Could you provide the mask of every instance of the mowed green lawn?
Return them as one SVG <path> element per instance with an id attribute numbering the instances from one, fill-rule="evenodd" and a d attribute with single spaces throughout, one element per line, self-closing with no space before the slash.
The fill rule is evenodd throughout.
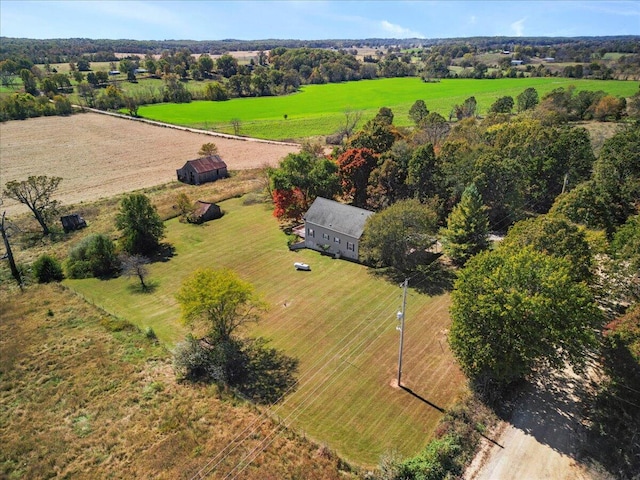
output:
<path id="1" fill-rule="evenodd" d="M 509 95 L 515 98 L 528 87 L 535 87 L 541 97 L 553 89 L 575 85 L 577 90 L 602 90 L 612 95 L 629 97 L 638 91 L 639 82 L 586 80 L 562 78 L 487 79 L 446 79 L 436 83 L 424 83 L 418 77 L 369 80 L 332 84 L 303 86 L 298 93 L 286 96 L 235 99 L 223 102 L 200 101 L 187 104 L 160 104 L 141 106 L 138 113 L 143 117 L 169 123 L 233 133 L 231 119 L 241 120 L 240 134 L 246 136 L 279 140 L 300 138 L 334 133 L 343 122 L 345 110 L 358 110 L 363 112 L 363 122 L 373 117 L 381 106 L 392 108 L 395 115 L 394 123 L 399 126 L 411 125 L 408 110 L 416 100 L 421 99 L 425 101 L 429 110 L 438 112 L 448 119 L 452 106 L 463 103 L 467 97 L 476 96 L 479 114 L 485 114 L 493 102 L 501 96 Z"/>
<path id="2" fill-rule="evenodd" d="M 220 203 L 226 214 L 222 219 L 200 226 L 179 223 L 176 219 L 167 222 L 167 241 L 175 247 L 175 256 L 166 262 L 150 265 L 150 279 L 158 284 L 152 293 L 140 294 L 130 288 L 136 281 L 124 278 L 102 281 L 94 279 L 65 281 L 66 285 L 106 310 L 143 328 L 150 326 L 170 348 L 188 332 L 179 322 L 179 308 L 174 296 L 185 276 L 202 267 L 229 267 L 254 285 L 270 307 L 261 320 L 248 333 L 272 338 L 272 345 L 300 359 L 299 388 L 281 404 L 270 408 L 284 423 L 329 446 L 351 461 L 370 466 L 376 465 L 384 452 L 394 450 L 404 455 L 415 455 L 431 436 L 442 413 L 428 403 L 447 409 L 466 388 L 465 380 L 455 364 L 446 344 L 449 295 L 430 297 L 410 290 L 406 319 L 403 381 L 418 397 L 393 386 L 397 371 L 399 333 L 396 329 L 396 313 L 401 305 L 401 287 L 371 275 L 365 266 L 323 256 L 313 251 L 290 252 L 286 246 L 286 238 L 266 205 L 243 206 L 241 198 Z M 311 264 L 311 272 L 298 272 L 292 267 L 295 260 Z"/>

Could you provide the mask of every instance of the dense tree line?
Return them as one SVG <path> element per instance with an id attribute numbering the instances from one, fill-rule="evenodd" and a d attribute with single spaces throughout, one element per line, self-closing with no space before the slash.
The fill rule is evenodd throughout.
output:
<path id="1" fill-rule="evenodd" d="M 606 142 L 596 162 L 588 132 L 583 128 L 570 126 L 558 117 L 558 110 L 549 112 L 556 96 L 564 96 L 568 93 L 560 90 L 547 95 L 541 104 L 522 107 L 523 113 L 516 117 L 494 112 L 481 121 L 472 116 L 459 120 L 448 133 L 443 128 L 440 137 L 426 135 L 436 125 L 443 125 L 437 121 L 430 123 L 427 107 L 417 102 L 412 108 L 417 124 L 414 130 L 396 128 L 393 123 L 393 113 L 385 107 L 345 143 L 334 150 L 332 157 L 337 169 L 322 169 L 323 182 L 339 178 L 343 197 L 357 206 L 380 210 L 400 200 L 417 197 L 422 201 L 437 198 L 443 221 L 469 185 L 474 184 L 483 200 L 491 229 L 504 230 L 514 222 L 528 215 L 546 213 L 553 207 L 564 212 L 576 221 L 611 232 L 624 221 L 634 208 L 633 199 L 638 197 L 636 181 L 638 174 L 635 161 L 624 162 L 619 158 L 634 159 L 640 149 L 637 144 L 638 127 L 634 126 Z M 296 216 L 314 199 L 305 194 L 299 208 L 288 210 L 286 205 L 297 197 L 286 194 L 297 189 L 306 192 L 307 188 L 299 178 L 312 171 L 309 162 L 295 161 L 299 168 L 293 173 L 290 158 L 271 173 L 272 188 L 278 195 L 278 216 Z M 592 197 L 590 214 L 581 220 L 572 199 L 578 197 L 584 209 L 587 205 L 585 195 Z M 569 96 L 563 117 L 587 118 L 583 112 L 571 108 L 573 97 Z M 576 105 L 585 105 L 588 101 L 578 94 Z M 602 205 L 607 205 L 607 213 L 596 214 Z M 311 158 L 306 152 L 300 158 Z"/>
<path id="2" fill-rule="evenodd" d="M 418 44 L 406 41 L 391 42 L 333 41 L 305 43 L 281 41 L 256 42 L 244 46 L 263 47 L 247 65 L 228 53 L 233 42 L 220 42 L 215 45 L 226 45 L 225 53 L 214 59 L 210 54 L 219 51 L 212 48 L 203 52 L 203 45 L 211 45 L 216 42 L 140 42 L 75 39 L 52 41 L 9 39 L 0 48 L 0 82 L 11 89 L 21 81 L 26 97 L 20 94 L 6 95 L 0 99 L 0 120 L 29 118 L 33 116 L 69 114 L 72 108 L 63 95 L 73 92 L 72 80 L 84 105 L 104 109 L 127 108 L 130 114 L 136 116 L 139 105 L 162 102 L 219 101 L 234 97 L 280 95 L 296 91 L 300 85 L 338 82 L 385 77 L 421 76 L 425 80 L 448 77 L 494 78 L 502 77 L 562 75 L 578 78 L 640 77 L 640 58 L 629 37 L 576 39 L 538 39 L 542 43 L 536 44 L 534 39 L 510 39 L 499 37 L 491 39 L 457 39 L 445 41 L 431 40 Z M 618 121 L 626 112 L 626 100 L 596 92 L 573 94 L 572 90 L 557 90 L 545 98 L 547 110 L 555 112 L 562 120 L 593 119 Z M 525 70 L 513 68 L 510 59 L 557 54 L 549 48 L 562 44 L 588 49 L 590 63 L 571 65 L 553 72 L 542 64 L 526 66 Z M 125 95 L 117 82 L 112 82 L 107 71 L 91 71 L 91 61 L 111 60 L 110 69 L 124 73 L 129 82 L 137 82 L 139 74 L 165 80 L 163 86 L 135 90 L 135 94 Z M 535 89 L 528 89 L 515 100 L 505 96 L 501 104 L 492 109 L 492 113 L 509 113 L 514 106 L 520 111 L 531 109 L 539 102 Z M 477 59 L 477 55 L 510 45 L 513 52 L 491 68 Z M 460 120 L 476 115 L 476 98 L 470 97 L 465 103 L 455 106 L 448 117 Z M 72 68 L 68 75 L 58 73 L 49 63 L 60 59 L 66 48 L 70 53 L 64 58 Z M 387 48 L 364 58 L 356 58 L 356 48 L 363 45 Z M 610 50 L 628 53 L 615 62 L 599 60 Z M 128 47 L 129 57 L 117 59 L 110 47 Z M 433 136 L 444 123 L 430 118 L 433 128 L 425 129 L 425 135 Z M 186 88 L 186 82 L 207 80 L 201 89 Z M 458 73 L 450 69 L 454 61 L 466 68 Z M 39 48 L 52 52 L 50 56 L 38 58 Z M 44 69 L 34 63 L 44 61 Z"/>
<path id="3" fill-rule="evenodd" d="M 144 55 L 148 53 L 159 54 L 164 50 L 175 51 L 182 49 L 188 49 L 195 53 L 205 53 L 218 54 L 238 50 L 269 50 L 280 47 L 293 48 L 325 48 L 346 49 L 355 47 L 400 48 L 430 47 L 443 55 L 448 55 L 452 58 L 462 57 L 465 53 L 489 51 L 519 46 L 531 55 L 548 56 L 555 56 L 564 61 L 573 61 L 581 56 L 585 58 L 589 54 L 600 50 L 624 53 L 640 53 L 636 36 L 610 36 L 606 37 L 477 37 L 450 39 L 337 39 L 313 40 L 228 40 L 210 41 L 172 40 L 154 41 L 117 39 L 51 39 L 45 40 L 3 37 L 0 43 L 0 59 L 12 57 L 28 57 L 32 63 L 61 63 L 71 61 L 85 55 L 96 55 L 103 59 L 99 60 L 94 57 L 92 61 L 114 61 L 115 57 L 108 58 L 109 52 L 126 52 Z"/>

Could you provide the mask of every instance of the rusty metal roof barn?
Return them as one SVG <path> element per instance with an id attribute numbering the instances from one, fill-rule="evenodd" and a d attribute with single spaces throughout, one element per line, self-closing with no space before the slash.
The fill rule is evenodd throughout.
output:
<path id="1" fill-rule="evenodd" d="M 213 170 L 222 169 L 227 167 L 226 163 L 217 155 L 211 155 L 211 156 L 199 158 L 197 159 L 188 161 L 187 163 L 191 164 L 197 173 L 204 173 Z"/>

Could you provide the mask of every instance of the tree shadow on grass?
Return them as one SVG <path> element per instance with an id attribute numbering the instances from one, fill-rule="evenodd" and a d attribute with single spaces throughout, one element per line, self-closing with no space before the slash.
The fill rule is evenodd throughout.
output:
<path id="1" fill-rule="evenodd" d="M 167 262 L 176 255 L 174 246 L 168 243 L 161 243 L 158 248 L 153 254 L 149 256 L 150 263 L 161 262 Z"/>
<path id="2" fill-rule="evenodd" d="M 298 370 L 299 363 L 298 359 L 288 356 L 283 352 L 268 346 L 268 340 L 260 337 L 258 338 L 245 340 L 243 349 L 247 359 L 246 376 L 243 381 L 238 387 L 241 392 L 257 403 L 266 404 L 273 404 L 279 402 L 288 394 L 294 392 L 297 381 L 295 376 Z"/>
<path id="3" fill-rule="evenodd" d="M 179 377 L 195 382 L 200 381 L 213 382 L 221 386 L 231 387 L 250 400 L 259 404 L 275 404 L 294 391 L 297 383 L 296 377 L 299 361 L 268 345 L 268 340 L 261 338 L 238 339 L 233 337 L 224 341 L 212 342 L 207 338 L 197 339 L 189 334 L 184 342 L 178 343 L 174 356 L 174 366 Z"/>
<path id="4" fill-rule="evenodd" d="M 403 271 L 390 267 L 386 268 L 370 269 L 371 273 L 375 276 L 379 276 L 392 283 L 398 284 L 403 283 L 405 279 L 409 279 L 409 287 L 410 287 L 421 293 L 433 296 L 449 292 L 453 289 L 453 284 L 456 278 L 455 271 L 451 268 L 445 265 L 437 258 L 429 264 L 418 265 L 412 269 L 407 271 Z"/>
<path id="5" fill-rule="evenodd" d="M 126 288 L 129 293 L 136 294 L 148 294 L 152 293 L 157 289 L 159 285 L 158 281 L 154 280 L 148 281 L 147 279 L 144 286 L 139 282 L 129 284 Z"/>

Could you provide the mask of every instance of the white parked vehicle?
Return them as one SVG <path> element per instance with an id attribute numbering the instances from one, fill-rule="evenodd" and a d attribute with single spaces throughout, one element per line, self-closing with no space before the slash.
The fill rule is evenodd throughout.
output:
<path id="1" fill-rule="evenodd" d="M 309 265 L 305 263 L 299 262 L 295 262 L 294 265 L 295 269 L 298 270 L 310 271 L 311 269 Z"/>

